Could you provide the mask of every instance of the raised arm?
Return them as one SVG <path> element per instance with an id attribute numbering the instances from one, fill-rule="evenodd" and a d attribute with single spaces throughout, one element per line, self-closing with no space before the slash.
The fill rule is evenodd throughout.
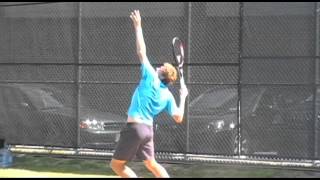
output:
<path id="1" fill-rule="evenodd" d="M 176 123 L 182 123 L 184 115 L 185 105 L 185 101 L 188 94 L 188 90 L 186 86 L 185 85 L 181 87 L 180 92 L 180 102 L 178 108 L 178 114 L 173 115 L 173 119 L 174 119 Z"/>
<path id="2" fill-rule="evenodd" d="M 146 47 L 143 35 L 141 23 L 141 18 L 139 10 L 133 10 L 135 11 L 131 12 L 130 19 L 131 17 L 134 26 L 136 37 L 136 42 L 137 54 L 141 63 L 148 60 L 146 54 Z"/>

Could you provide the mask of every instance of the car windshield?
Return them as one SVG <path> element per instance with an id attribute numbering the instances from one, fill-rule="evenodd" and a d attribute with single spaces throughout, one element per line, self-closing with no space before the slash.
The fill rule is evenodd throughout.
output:
<path id="1" fill-rule="evenodd" d="M 236 102 L 237 98 L 237 92 L 235 91 L 228 91 L 228 93 L 226 93 L 226 90 L 210 90 L 202 94 L 195 99 L 190 103 L 190 111 L 206 111 L 209 109 L 225 108 L 229 109 L 230 108 L 234 105 L 237 105 L 233 102 Z"/>
<path id="2" fill-rule="evenodd" d="M 76 97 L 65 91 L 57 88 L 49 87 L 43 88 L 45 87 L 27 87 L 29 88 L 24 88 L 24 91 L 29 98 L 37 109 L 51 109 L 69 107 L 74 108 L 77 104 Z M 81 107 L 86 107 L 88 106 L 88 102 L 87 97 L 83 96 L 81 96 Z"/>
<path id="3" fill-rule="evenodd" d="M 64 102 L 59 101 L 58 98 L 55 98 L 54 93 L 45 91 L 41 89 L 37 88 L 28 88 L 27 92 L 26 90 L 25 92 L 30 99 L 33 103 L 38 109 L 46 109 L 57 108 L 61 108 L 65 106 L 67 104 L 63 104 Z M 61 97 L 60 99 L 62 99 Z"/>

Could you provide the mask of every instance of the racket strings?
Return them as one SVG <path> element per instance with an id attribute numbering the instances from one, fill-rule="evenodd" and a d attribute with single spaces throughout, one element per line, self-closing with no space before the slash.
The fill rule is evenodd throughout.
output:
<path id="1" fill-rule="evenodd" d="M 182 41 L 177 37 L 175 37 L 172 42 L 173 48 L 173 52 L 176 63 L 177 68 L 180 79 L 183 78 L 183 72 L 184 56 L 184 49 Z"/>

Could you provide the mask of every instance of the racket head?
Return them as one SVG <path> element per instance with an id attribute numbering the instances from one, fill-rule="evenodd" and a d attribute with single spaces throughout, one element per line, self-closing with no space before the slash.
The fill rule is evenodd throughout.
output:
<path id="1" fill-rule="evenodd" d="M 179 37 L 174 37 L 172 41 L 173 54 L 174 58 L 174 59 L 176 63 L 179 68 L 183 68 L 182 67 L 184 63 L 184 47 L 182 42 Z"/>

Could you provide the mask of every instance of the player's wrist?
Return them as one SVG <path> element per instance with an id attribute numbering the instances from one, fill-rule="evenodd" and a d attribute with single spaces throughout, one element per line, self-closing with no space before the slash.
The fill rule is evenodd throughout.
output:
<path id="1" fill-rule="evenodd" d="M 141 24 L 137 24 L 139 25 L 135 25 L 135 28 L 138 32 L 138 30 L 142 30 L 142 28 Z"/>

